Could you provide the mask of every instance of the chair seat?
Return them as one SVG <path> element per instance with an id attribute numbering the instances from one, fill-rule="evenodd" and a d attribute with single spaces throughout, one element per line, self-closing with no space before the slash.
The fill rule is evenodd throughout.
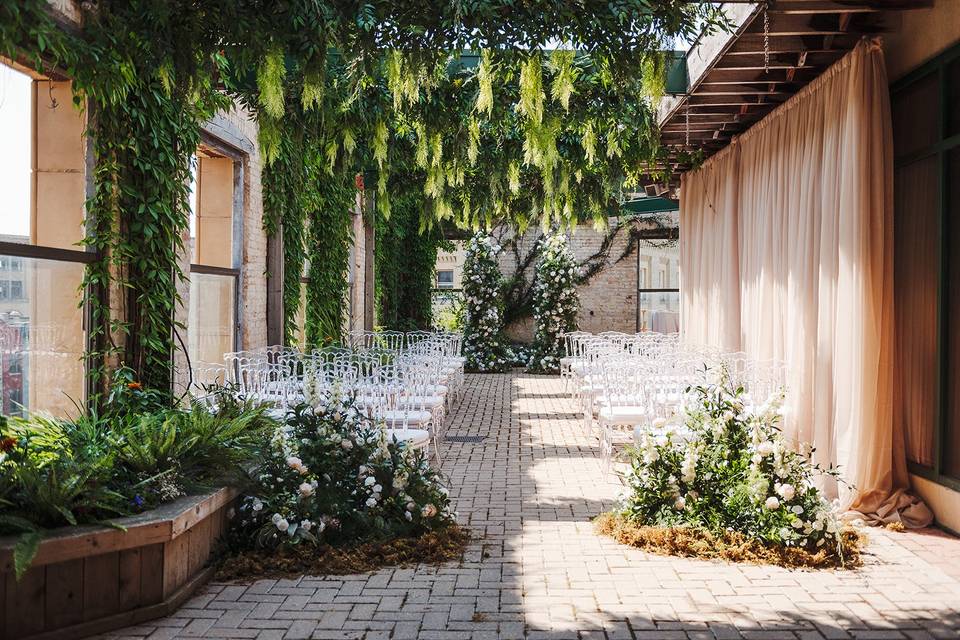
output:
<path id="1" fill-rule="evenodd" d="M 386 433 L 388 440 L 392 440 L 399 443 L 404 443 L 409 447 L 416 449 L 421 449 L 425 448 L 429 445 L 430 437 L 429 431 L 420 429 L 405 429 L 387 428 Z"/>
<path id="2" fill-rule="evenodd" d="M 429 411 L 413 410 L 401 410 L 390 410 L 385 412 L 383 418 L 388 427 L 405 424 L 410 425 L 420 425 L 428 423 L 432 416 Z"/>
<path id="3" fill-rule="evenodd" d="M 442 396 L 448 394 L 448 386 L 444 385 L 430 385 L 426 387 L 426 392 L 431 395 L 440 395 Z"/>
<path id="4" fill-rule="evenodd" d="M 401 408 L 405 408 L 421 406 L 431 408 L 444 405 L 445 401 L 444 397 L 439 395 L 430 395 L 426 396 L 405 396 L 400 398 L 398 402 Z"/>
<path id="5" fill-rule="evenodd" d="M 602 421 L 613 424 L 637 424 L 646 421 L 652 416 L 646 407 L 632 406 L 614 406 L 601 408 L 599 412 L 599 417 Z"/>

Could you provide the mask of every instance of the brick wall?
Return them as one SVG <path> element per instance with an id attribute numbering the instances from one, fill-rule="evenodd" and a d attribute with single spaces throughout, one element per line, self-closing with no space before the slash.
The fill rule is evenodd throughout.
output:
<path id="1" fill-rule="evenodd" d="M 615 234 L 602 270 L 578 289 L 581 305 L 578 323 L 581 330 L 593 332 L 608 331 L 634 332 L 636 328 L 637 296 L 637 247 L 621 258 L 629 242 L 628 229 L 624 228 Z M 600 249 L 605 236 L 613 230 L 619 222 L 611 218 L 609 231 L 597 231 L 590 225 L 580 225 L 570 233 L 570 245 L 579 263 L 596 254 Z M 526 318 L 507 327 L 508 338 L 515 341 L 528 342 L 532 340 L 534 327 L 532 318 Z M 540 229 L 528 229 L 518 241 L 521 259 L 532 250 L 538 238 L 542 236 Z M 504 250 L 499 257 L 501 270 L 507 278 L 513 277 L 517 270 L 517 255 L 511 250 Z M 512 237 L 511 232 L 501 230 L 497 235 L 502 238 Z M 527 270 L 528 279 L 533 277 L 534 269 L 532 264 Z"/>

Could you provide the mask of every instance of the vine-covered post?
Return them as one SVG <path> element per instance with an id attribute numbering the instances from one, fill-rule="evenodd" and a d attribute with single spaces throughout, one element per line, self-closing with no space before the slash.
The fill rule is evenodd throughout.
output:
<path id="1" fill-rule="evenodd" d="M 502 276 L 496 258 L 499 248 L 491 236 L 484 232 L 477 232 L 468 243 L 463 270 L 463 285 L 466 313 L 463 348 L 467 370 L 479 372 L 496 372 L 505 370 L 509 364 L 503 334 Z"/>
<path id="2" fill-rule="evenodd" d="M 576 288 L 577 278 L 577 262 L 570 248 L 567 236 L 561 233 L 556 233 L 541 239 L 540 257 L 537 264 L 534 287 L 534 303 L 535 333 L 529 371 L 539 373 L 555 373 L 559 371 L 559 363 L 564 354 L 564 333 L 576 330 L 579 300 Z"/>

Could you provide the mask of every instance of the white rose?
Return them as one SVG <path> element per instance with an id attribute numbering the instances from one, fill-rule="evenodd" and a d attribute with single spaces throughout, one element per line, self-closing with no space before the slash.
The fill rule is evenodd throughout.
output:
<path id="1" fill-rule="evenodd" d="M 314 492 L 314 488 L 311 484 L 307 483 L 303 483 L 298 487 L 301 497 L 307 497 L 311 496 Z"/>
<path id="2" fill-rule="evenodd" d="M 263 508 L 263 503 L 258 499 L 254 499 L 254 500 L 252 504 L 252 509 L 254 512 L 258 512 L 262 510 Z"/>
<path id="3" fill-rule="evenodd" d="M 278 530 L 284 532 L 288 530 L 289 526 L 289 522 L 285 519 L 281 519 L 281 520 L 275 523 Z"/>
<path id="4" fill-rule="evenodd" d="M 310 520 L 304 520 L 300 521 L 300 528 L 304 530 L 304 531 L 308 531 L 312 528 L 313 524 Z"/>
<path id="5" fill-rule="evenodd" d="M 371 508 L 376 506 L 377 504 L 377 499 L 374 497 L 369 497 L 366 502 L 366 506 Z"/>
<path id="6" fill-rule="evenodd" d="M 796 491 L 794 486 L 790 484 L 784 484 L 779 486 L 778 493 L 787 501 L 792 500 L 795 496 Z"/>
<path id="7" fill-rule="evenodd" d="M 766 499 L 765 506 L 768 510 L 775 510 L 780 507 L 780 503 L 779 499 L 774 496 L 772 496 Z"/>
<path id="8" fill-rule="evenodd" d="M 684 497 L 681 496 L 676 499 L 674 503 L 674 508 L 677 510 L 684 510 L 686 503 Z"/>
<path id="9" fill-rule="evenodd" d="M 374 493 L 378 493 L 378 494 L 382 492 L 382 485 L 378 484 L 377 484 L 375 485 L 374 485 L 372 490 Z"/>
<path id="10" fill-rule="evenodd" d="M 279 513 L 275 513 L 272 517 L 271 520 L 273 524 L 278 524 L 283 518 Z"/>
<path id="11" fill-rule="evenodd" d="M 758 445 L 757 450 L 760 455 L 764 457 L 771 455 L 774 451 L 775 448 L 773 443 L 769 441 L 764 441 Z"/>
<path id="12" fill-rule="evenodd" d="M 297 457 L 291 456 L 286 459 L 286 463 L 289 467 L 293 468 L 297 468 L 302 466 L 302 460 Z"/>
<path id="13" fill-rule="evenodd" d="M 371 486 L 375 484 L 376 484 L 376 478 L 372 476 L 370 476 L 365 479 L 364 484 L 366 486 Z"/>
<path id="14" fill-rule="evenodd" d="M 353 448 L 353 443 L 351 440 L 347 439 L 343 439 L 341 442 L 341 447 L 346 450 L 349 450 Z"/>
<path id="15" fill-rule="evenodd" d="M 405 513 L 404 515 L 407 521 L 412 521 L 413 517 L 412 513 L 409 511 L 405 511 Z"/>

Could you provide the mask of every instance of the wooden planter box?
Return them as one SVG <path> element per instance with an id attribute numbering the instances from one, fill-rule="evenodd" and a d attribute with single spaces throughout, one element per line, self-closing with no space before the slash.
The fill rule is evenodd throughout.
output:
<path id="1" fill-rule="evenodd" d="M 54 531 L 43 541 L 31 566 L 18 582 L 14 574 L 12 550 L 16 538 L 0 538 L 0 640 L 62 638 L 75 638 L 118 628 L 165 615 L 174 610 L 211 576 L 212 569 L 207 566 L 215 543 L 226 527 L 227 513 L 238 493 L 232 488 L 223 488 L 204 495 L 184 497 L 149 512 L 115 521 L 126 530 L 96 526 L 69 527 Z"/>

